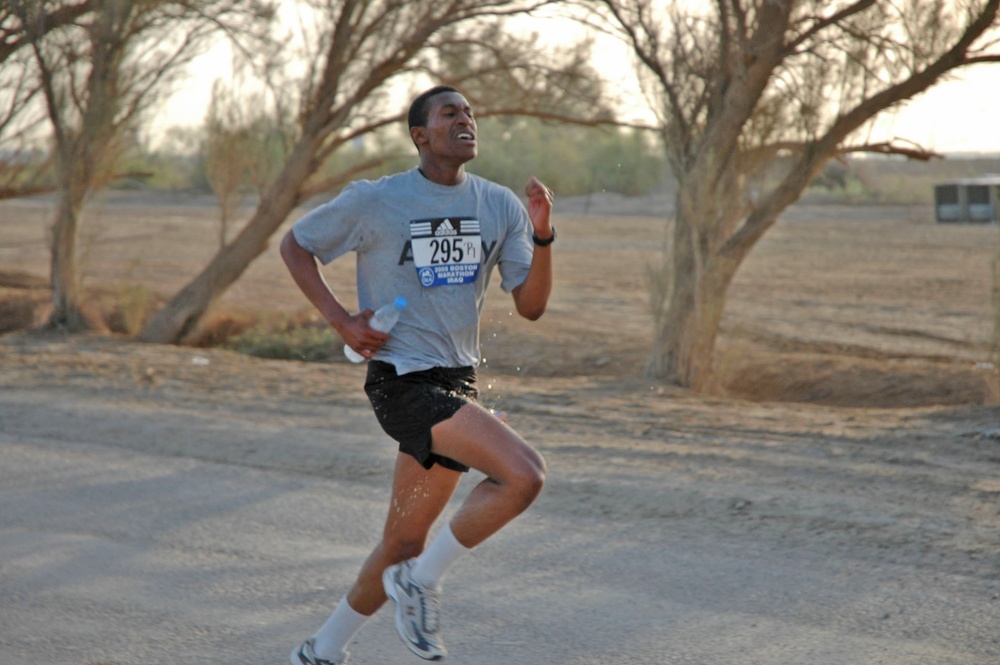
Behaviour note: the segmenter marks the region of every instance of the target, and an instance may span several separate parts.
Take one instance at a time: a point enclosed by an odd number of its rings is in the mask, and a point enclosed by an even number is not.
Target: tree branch
[[[845,146],[839,150],[839,154],[860,153],[866,153],[903,156],[908,159],[920,161],[929,161],[933,159],[943,159],[944,155],[924,148],[906,139],[895,139],[885,142]],[[907,142],[909,146],[893,143],[898,140]]]
[[[21,20],[19,25],[0,28],[0,63],[4,62],[19,49],[29,45],[33,39],[31,31],[38,31],[34,38],[39,37],[74,23],[81,17],[97,8],[101,0],[83,0],[74,4],[62,5],[50,13],[42,14],[37,18],[28,18],[35,24],[30,30],[25,20],[28,11],[23,0],[12,0],[11,4],[14,8],[11,15],[17,15]]]
[[[787,47],[790,52],[796,51],[800,45],[804,43],[831,25],[839,25],[841,21],[849,17],[865,11],[876,4],[876,0],[860,0],[852,5],[846,7],[840,11],[828,17],[819,19],[808,29],[802,33],[794,40],[788,43]]]

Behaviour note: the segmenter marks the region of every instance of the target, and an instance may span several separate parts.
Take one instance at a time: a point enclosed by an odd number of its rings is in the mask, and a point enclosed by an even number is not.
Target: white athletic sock
[[[457,541],[451,529],[450,524],[446,524],[422,554],[418,556],[410,573],[411,578],[422,586],[436,589],[440,588],[446,571],[453,563],[470,550]]]
[[[349,604],[345,595],[341,600],[329,618],[314,636],[315,640],[314,651],[319,658],[331,660],[337,658],[347,647],[350,642],[370,617],[356,612]]]

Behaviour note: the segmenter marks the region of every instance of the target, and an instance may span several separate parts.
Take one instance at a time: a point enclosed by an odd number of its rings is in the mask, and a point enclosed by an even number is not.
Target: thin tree
[[[41,90],[33,65],[31,53],[23,50],[9,55],[0,67],[0,200],[41,193],[52,189],[48,176],[52,162],[39,144],[45,118],[43,110],[35,102],[40,96]]]
[[[134,128],[144,110],[157,100],[159,92],[221,26],[249,34],[252,21],[269,16],[270,9],[257,3],[223,0],[201,3],[111,0],[86,3],[86,10],[54,29],[50,19],[64,4],[79,8],[85,3],[44,3],[16,0],[10,4],[24,31],[24,39],[32,50],[52,136],[58,198],[51,236],[51,281],[54,310],[49,325],[75,330],[89,326],[81,307],[76,247],[80,216],[89,197],[112,179],[124,137]]]
[[[219,247],[225,247],[230,225],[245,195],[245,190],[251,169],[261,156],[255,148],[257,144],[251,130],[252,121],[248,120],[244,109],[231,90],[227,90],[218,79],[213,86],[211,100],[205,123],[205,143],[204,148],[206,177],[219,205]]]
[[[393,88],[430,80],[456,85],[465,91],[482,115],[493,113],[524,113],[555,118],[565,116],[571,107],[582,121],[596,123],[610,120],[600,113],[592,94],[597,88],[592,71],[572,52],[555,53],[541,49],[533,40],[501,31],[501,19],[556,3],[552,0],[338,0],[315,5],[316,14],[303,21],[303,25],[318,26],[319,32],[305,39],[313,51],[300,60],[309,63],[309,71],[299,81],[298,136],[279,173],[268,185],[248,223],[202,270],[147,322],[138,338],[149,342],[178,343],[192,332],[210,307],[267,247],[268,241],[296,207],[314,195],[331,191],[389,157],[384,155],[333,173],[324,173],[320,167],[343,147],[403,119],[403,103],[393,96]],[[281,96],[294,94],[286,87]]]
[[[641,80],[657,114],[669,161],[679,183],[669,252],[659,276],[660,293],[654,294],[655,336],[647,373],[681,385],[703,390],[712,380],[714,351],[728,289],[741,263],[787,207],[797,200],[826,162],[850,152],[866,152],[928,158],[929,151],[902,140],[870,141],[872,122],[968,66],[1000,61],[997,48],[998,0],[902,0],[893,3],[870,0],[716,0],[711,3],[666,4],[652,0],[597,0],[581,3],[597,11],[596,28],[613,31],[628,42],[638,61]]]
[[[22,18],[25,8],[24,2],[11,2],[0,5],[0,199],[21,197],[54,190],[50,177],[51,159],[39,145],[43,134],[39,129],[45,122],[44,108],[35,103],[42,91],[31,51],[32,38]],[[34,35],[38,35],[66,28],[91,11],[96,0],[39,3],[35,8]]]
[[[80,19],[94,10],[100,0],[55,1],[27,3],[20,0],[12,0],[0,6],[0,63],[6,62],[12,55],[25,48],[29,48],[39,35],[64,28],[74,24]],[[29,7],[33,25],[32,34],[28,32],[24,17]]]

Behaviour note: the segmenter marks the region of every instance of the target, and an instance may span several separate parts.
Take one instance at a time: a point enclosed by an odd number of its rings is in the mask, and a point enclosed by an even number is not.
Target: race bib
[[[477,279],[480,267],[482,242],[479,221],[475,219],[451,218],[416,220],[410,222],[411,242],[415,266],[422,286],[431,287],[472,283]]]

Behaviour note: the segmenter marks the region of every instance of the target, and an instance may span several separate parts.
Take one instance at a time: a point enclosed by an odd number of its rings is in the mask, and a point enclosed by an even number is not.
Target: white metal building
[[[935,186],[935,212],[937,223],[1000,223],[1000,174],[989,174],[984,176],[960,179]]]

